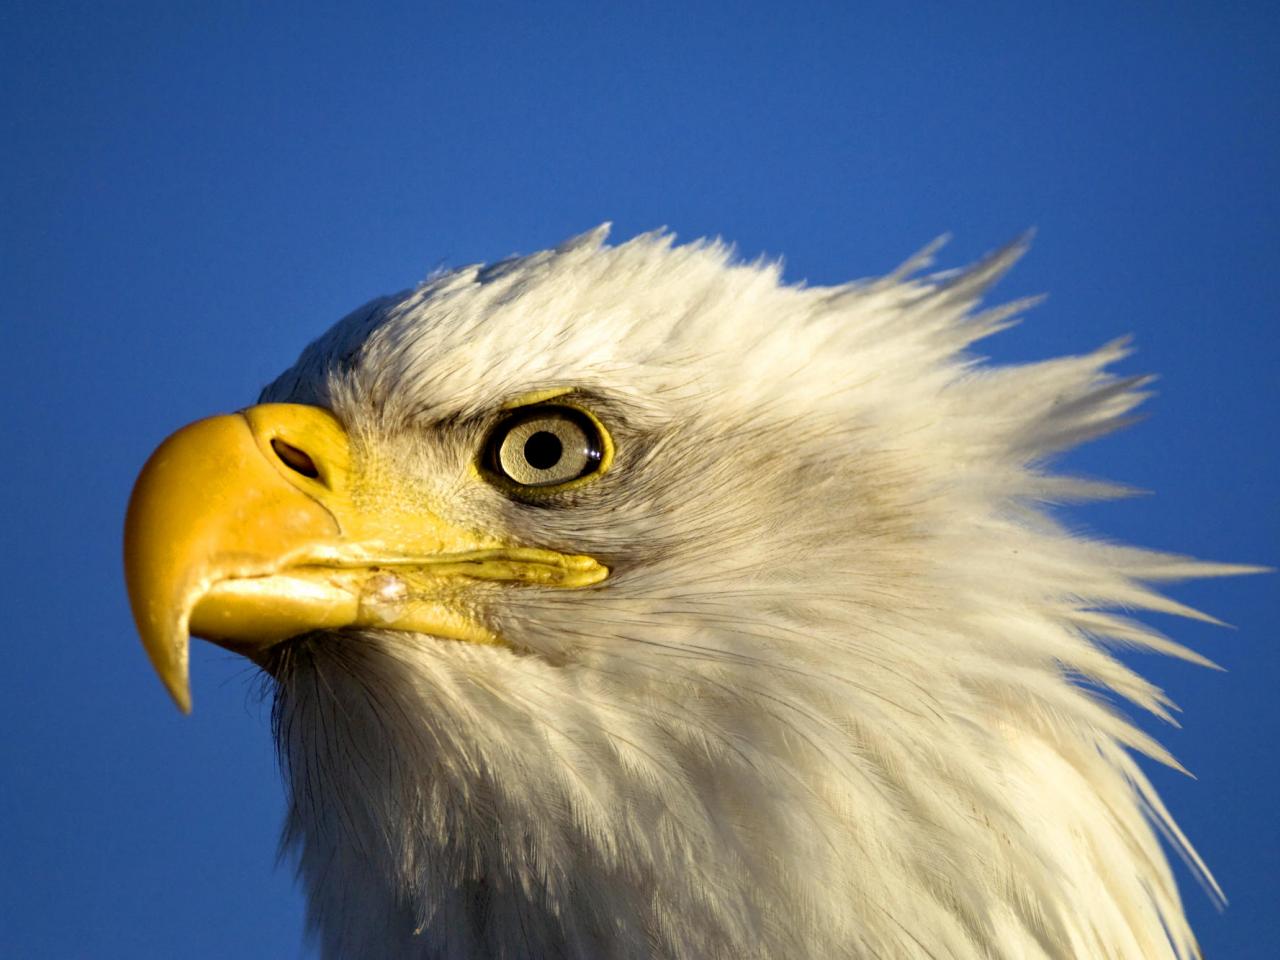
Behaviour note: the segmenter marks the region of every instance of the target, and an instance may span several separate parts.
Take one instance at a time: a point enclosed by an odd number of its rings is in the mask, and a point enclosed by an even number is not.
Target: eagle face
[[[1018,244],[955,276],[915,278],[928,252],[889,277],[832,288],[782,286],[776,265],[738,264],[715,242],[677,247],[661,233],[607,247],[604,228],[532,256],[451,272],[356,310],[320,338],[244,412],[199,422],[168,439],[142,471],[126,523],[126,568],[140,634],[163,680],[185,708],[188,632],[251,656],[273,678],[275,731],[290,795],[285,837],[308,893],[310,923],[325,957],[1187,957],[1196,952],[1154,824],[1199,865],[1131,755],[1173,759],[1078,680],[1167,717],[1168,699],[1106,652],[1111,641],[1201,659],[1111,608],[1193,613],[1153,591],[1151,582],[1244,570],[1088,541],[1058,528],[1042,503],[1116,494],[1116,489],[1046,473],[1044,457],[1116,426],[1140,399],[1140,382],[1105,372],[1124,347],[1022,367],[982,368],[964,348],[1005,325],[1026,303],[979,311],[978,297],[1022,252]]]

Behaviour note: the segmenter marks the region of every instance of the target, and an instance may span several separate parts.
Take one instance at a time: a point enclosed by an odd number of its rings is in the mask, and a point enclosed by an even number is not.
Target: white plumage
[[[374,629],[307,635],[275,649],[276,725],[291,795],[286,842],[296,856],[326,958],[578,957],[583,958],[1185,958],[1197,954],[1157,832],[1163,832],[1216,895],[1217,888],[1136,764],[1135,752],[1177,766],[1165,751],[1106,702],[1110,694],[1167,717],[1167,698],[1107,651],[1133,645],[1204,663],[1202,658],[1114,610],[1135,608],[1201,616],[1154,591],[1151,583],[1240,571],[1067,534],[1042,505],[1117,494],[1118,489],[1048,473],[1044,458],[1118,425],[1141,399],[1139,379],[1117,379],[1105,369],[1126,353],[1123,343],[1044,363],[993,369],[964,350],[1009,323],[1023,302],[980,312],[978,297],[1022,252],[1017,244],[956,275],[918,278],[928,252],[884,279],[832,287],[783,286],[775,263],[738,264],[718,242],[676,246],[662,233],[607,247],[604,227],[548,252],[448,273],[355,311],[314,344],[262,397],[331,408],[355,439],[355,459],[368,455],[426,510],[511,541],[596,557],[612,571],[607,581],[579,591],[489,587],[482,617],[514,650]],[[474,474],[485,418],[514,396],[571,387],[611,431],[618,451],[609,473],[545,506],[520,504]],[[376,507],[380,488],[367,480],[358,495]]]

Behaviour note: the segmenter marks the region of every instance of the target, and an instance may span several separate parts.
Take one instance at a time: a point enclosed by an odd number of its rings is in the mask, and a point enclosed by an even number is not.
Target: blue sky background
[[[1073,521],[1130,541],[1224,560],[1280,562],[1277,498],[1277,350],[1280,339],[1280,20],[1272,4],[623,4],[399,5],[8,2],[0,13],[0,209],[3,566],[6,666],[0,674],[0,955],[26,958],[301,957],[302,900],[274,856],[282,802],[264,706],[245,663],[204,644],[193,650],[195,715],[181,718],[149,671],[127,613],[118,554],[123,509],[135,473],[158,440],[191,418],[244,405],[326,325],[371,296],[409,286],[433,269],[542,248],[609,218],[618,238],[666,224],[684,238],[720,233],[747,254],[785,254],[790,279],[826,283],[885,271],[941,232],[955,233],[941,264],[955,267],[1034,225],[1039,239],[997,296],[1051,293],[1021,326],[983,345],[998,362],[1082,351],[1133,332],[1140,350],[1122,369],[1161,375],[1146,423],[1069,456],[1067,466],[1156,491],[1156,496],[1076,510]],[[1185,729],[1160,732],[1199,781],[1156,770],[1156,781],[1232,899],[1223,915],[1181,874],[1192,918],[1209,958],[1271,957],[1279,940],[1278,595],[1274,576],[1183,585],[1174,594],[1237,625],[1234,632],[1186,622],[1159,624],[1229,668],[1225,674],[1135,657],[1185,708]]]

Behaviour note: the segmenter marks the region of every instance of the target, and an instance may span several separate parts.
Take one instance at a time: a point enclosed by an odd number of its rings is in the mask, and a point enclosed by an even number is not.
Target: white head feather
[[[1004,326],[1024,303],[975,313],[979,296],[1022,252],[1018,244],[955,276],[914,279],[928,252],[888,278],[830,288],[783,286],[776,264],[737,264],[718,242],[679,246],[660,233],[606,247],[604,227],[548,252],[437,276],[411,292],[377,300],[340,321],[264,394],[264,400],[318,402],[337,412],[366,456],[446,519],[520,543],[591,555],[611,567],[610,579],[585,591],[496,588],[484,616],[520,652],[379,631],[309,636],[282,649],[275,718],[292,797],[288,829],[325,957],[722,957],[1185,958],[1197,952],[1156,829],[1215,887],[1130,754],[1177,765],[1162,748],[1104,702],[1097,688],[1167,717],[1165,695],[1106,652],[1110,643],[1202,659],[1111,608],[1197,614],[1151,590],[1149,583],[1236,570],[1068,535],[1040,505],[1117,491],[1044,472],[1044,457],[1118,425],[1143,395],[1104,369],[1126,351],[1115,343],[1088,355],[998,370],[979,365],[964,348]],[[568,387],[587,398],[618,444],[613,469],[549,509],[515,503],[470,470],[487,421],[509,399],[537,390]]]

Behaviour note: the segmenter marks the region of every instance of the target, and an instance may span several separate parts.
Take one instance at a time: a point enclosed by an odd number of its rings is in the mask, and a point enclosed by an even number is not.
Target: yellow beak
[[[461,603],[459,581],[494,580],[562,587],[584,587],[604,579],[609,572],[592,558],[506,544],[452,525],[391,489],[354,499],[350,444],[343,426],[325,409],[291,404],[269,404],[192,423],[165,440],[144,466],[131,496],[125,523],[125,578],[137,628],[152,664],[181,710],[190,712],[189,635],[198,635],[255,659],[279,641],[310,631],[348,627],[382,627],[480,643],[503,642],[477,619],[474,603]]]

